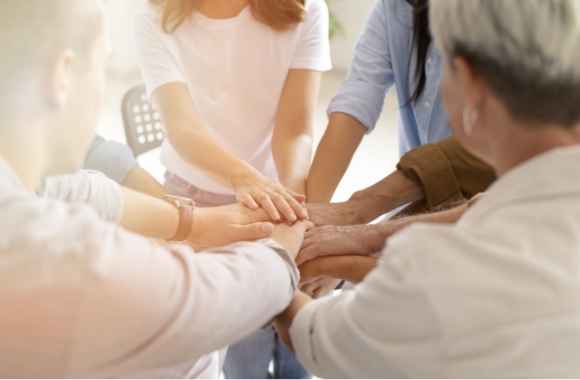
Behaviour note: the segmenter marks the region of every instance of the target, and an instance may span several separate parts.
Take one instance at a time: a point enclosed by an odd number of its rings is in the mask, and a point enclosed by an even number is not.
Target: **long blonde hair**
[[[276,30],[284,30],[296,23],[304,21],[306,12],[304,6],[306,0],[250,0],[250,4],[253,15],[257,20],[267,25]],[[190,17],[196,9],[200,0],[148,0],[163,7],[162,14],[162,25],[165,32],[172,33]]]

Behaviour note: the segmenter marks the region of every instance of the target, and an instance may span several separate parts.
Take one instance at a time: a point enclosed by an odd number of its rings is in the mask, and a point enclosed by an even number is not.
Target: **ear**
[[[60,109],[64,108],[68,102],[71,84],[71,79],[75,57],[75,54],[72,50],[68,49],[62,52],[56,59],[50,68],[48,73],[47,90],[47,96],[50,106]]]
[[[464,99],[465,106],[472,110],[476,110],[480,111],[484,104],[486,91],[486,87],[484,82],[480,76],[463,57],[457,57],[453,59],[453,66],[459,79],[461,95]]]

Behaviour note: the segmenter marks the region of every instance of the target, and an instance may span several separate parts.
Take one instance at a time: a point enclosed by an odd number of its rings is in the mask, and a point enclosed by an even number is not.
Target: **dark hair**
[[[406,0],[413,8],[413,40],[410,53],[412,56],[414,48],[416,51],[416,67],[414,75],[417,85],[411,97],[405,106],[418,101],[424,90],[426,83],[426,74],[427,54],[429,46],[432,40],[432,37],[430,32],[428,12],[429,0]]]

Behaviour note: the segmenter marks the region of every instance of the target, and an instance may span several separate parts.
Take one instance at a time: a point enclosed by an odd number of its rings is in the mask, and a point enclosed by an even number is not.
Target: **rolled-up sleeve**
[[[492,168],[466,151],[457,141],[453,135],[436,144],[427,144],[416,148],[410,151],[403,156],[397,166],[398,169],[403,171],[407,177],[423,187],[426,197],[427,203],[430,208],[435,208],[447,205],[461,200],[465,198],[469,199],[480,192],[484,192],[496,178],[495,174]]]
[[[107,177],[102,172],[87,170],[81,170],[73,174],[63,175],[44,178],[36,190],[37,196],[73,204],[86,204],[92,207],[100,217],[107,221],[118,224],[122,216],[124,200],[122,191],[120,185]]]
[[[363,124],[369,132],[373,130],[381,114],[386,94],[394,83],[394,79],[389,48],[389,39],[387,26],[385,1],[377,1],[367,21],[365,28],[358,41],[355,48],[355,55],[348,73],[347,77],[342,83],[337,93],[331,101],[327,111],[328,115],[337,112],[348,114]]]
[[[102,172],[111,179],[120,184],[125,180],[129,173],[138,163],[130,147],[124,144],[113,141],[107,141],[102,137],[97,135],[93,141],[84,162],[83,168]]]

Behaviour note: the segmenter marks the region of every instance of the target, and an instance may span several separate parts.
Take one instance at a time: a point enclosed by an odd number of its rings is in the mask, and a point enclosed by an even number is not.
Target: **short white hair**
[[[430,25],[436,42],[447,63],[457,56],[465,58],[484,78],[500,98],[507,104],[514,116],[538,122],[556,122],[566,125],[572,125],[580,121],[580,0],[430,0]]]

